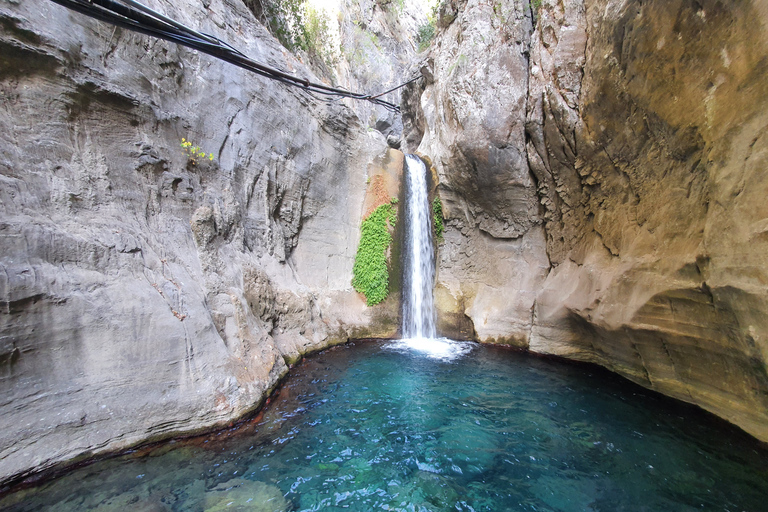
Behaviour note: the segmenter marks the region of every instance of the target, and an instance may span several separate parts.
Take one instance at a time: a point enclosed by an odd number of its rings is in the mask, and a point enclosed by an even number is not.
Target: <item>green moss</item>
[[[427,23],[424,24],[418,27],[417,34],[418,51],[422,52],[429,48],[430,45],[437,33],[437,25],[439,9],[443,1],[439,0],[432,3],[432,6],[427,17]]]
[[[438,241],[442,241],[444,232],[443,213],[442,205],[441,201],[439,197],[435,197],[432,204],[433,215],[434,225],[434,231],[435,237]]]
[[[543,0],[531,0],[530,5],[533,12],[533,22],[535,23],[537,20],[539,16],[539,12],[542,5]]]
[[[361,224],[361,238],[354,264],[352,286],[359,292],[366,296],[367,304],[371,306],[382,302],[388,294],[389,282],[389,275],[386,258],[387,249],[392,241],[388,226],[394,227],[396,220],[396,210],[392,204],[387,204],[377,207]]]

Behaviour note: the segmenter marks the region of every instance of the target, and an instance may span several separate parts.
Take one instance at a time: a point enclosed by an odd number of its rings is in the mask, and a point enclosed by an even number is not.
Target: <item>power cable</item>
[[[382,100],[381,97],[418,80],[421,75],[382,93],[374,95],[358,93],[313,82],[260,63],[251,59],[225,42],[214,36],[196,31],[134,0],[50,0],[72,10],[110,24],[133,31],[179,44],[197,50],[267,78],[314,93],[330,96],[368,101],[394,112],[400,112],[400,107],[393,103]]]

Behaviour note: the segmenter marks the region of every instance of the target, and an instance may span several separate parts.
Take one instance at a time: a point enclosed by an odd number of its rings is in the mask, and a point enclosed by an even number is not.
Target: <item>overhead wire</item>
[[[267,78],[314,93],[334,97],[367,101],[385,108],[393,112],[400,112],[399,105],[380,99],[385,95],[395,91],[421,78],[419,76],[386,91],[374,95],[355,92],[310,81],[255,61],[227,43],[214,36],[194,30],[134,0],[50,0],[74,11],[113,25],[150,36],[162,39],[197,50]]]

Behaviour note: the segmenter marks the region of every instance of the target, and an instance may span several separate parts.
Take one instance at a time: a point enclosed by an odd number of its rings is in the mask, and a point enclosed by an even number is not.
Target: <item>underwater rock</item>
[[[278,487],[261,482],[236,478],[220,484],[205,493],[205,512],[283,512],[290,509],[289,504]]]

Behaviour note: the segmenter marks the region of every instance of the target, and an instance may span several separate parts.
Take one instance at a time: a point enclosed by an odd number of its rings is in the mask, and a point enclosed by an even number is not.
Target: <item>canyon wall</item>
[[[341,57],[336,66],[336,73],[342,86],[354,90],[381,92],[395,87],[419,75],[411,66],[416,57],[418,27],[427,22],[422,3],[396,0],[344,0],[341,5],[339,25],[341,41]],[[369,102],[356,102],[350,106],[365,125],[382,133],[393,147],[399,148],[403,131],[401,115]],[[397,103],[398,93],[389,96]]]
[[[347,340],[351,336],[392,335],[397,328],[397,306],[373,314],[350,284],[368,175],[392,161],[384,136],[367,129],[346,105],[322,100],[182,47],[103,24],[45,0],[5,2],[0,8],[0,141],[0,483],[68,461],[179,433],[225,424],[257,406],[293,362],[305,353]],[[192,6],[156,1],[148,4],[194,28],[218,35],[257,60],[313,80],[313,75],[267,33],[240,1],[216,0]],[[181,146],[185,139],[204,149],[206,156],[193,158]]]
[[[438,20],[441,30],[422,69],[427,78],[420,88],[409,89],[405,106],[417,108],[405,113],[406,125],[412,128],[406,139],[412,147],[418,144],[417,152],[430,158],[438,179],[438,193],[442,201],[446,227],[444,239],[439,245],[435,296],[440,334],[452,337],[471,338],[526,347],[532,326],[535,294],[544,281],[548,267],[543,226],[534,178],[529,171],[525,147],[525,107],[527,99],[528,53],[531,30],[531,14],[522,3],[511,0],[493,4],[477,0],[463,2],[443,4]]]
[[[330,84],[347,90],[380,93],[394,88],[410,79],[418,76],[410,67],[416,55],[419,28],[427,22],[426,6],[419,2],[405,2],[401,0],[340,0],[336,2],[318,2],[311,0],[304,3],[282,0],[242,0],[262,23],[318,75]],[[399,148],[403,128],[400,113],[369,102],[346,102],[365,127],[382,132],[392,147]],[[301,30],[295,24],[301,25],[307,12],[309,20]],[[396,103],[398,95],[390,93],[385,97]]]
[[[734,423],[762,440],[768,440],[768,275],[767,270],[768,180],[768,7],[764,2],[592,0],[566,2],[543,0],[531,14],[537,19],[531,35],[524,8],[513,4],[488,6],[469,0],[448,2],[442,11],[451,15],[423,65],[434,81],[406,98],[411,139],[435,161],[448,218],[445,244],[440,248],[438,289],[444,318],[471,320],[477,340],[510,342],[537,352],[598,363],[652,389],[698,405]],[[506,11],[516,13],[517,22],[503,25]],[[531,310],[530,320],[519,313]]]
[[[376,108],[324,101],[183,48],[96,22],[45,0],[9,1],[0,6],[0,435],[0,482],[147,440],[224,424],[256,407],[292,363],[307,353],[357,336],[392,336],[397,330],[397,298],[371,309],[350,286],[361,217],[374,202],[396,196],[398,153],[386,147],[398,142],[401,121]],[[439,247],[436,292],[441,334],[508,345],[600,364],[648,387],[699,405],[768,441],[768,300],[767,249],[768,8],[762,2],[598,0],[487,3],[477,0],[446,0],[439,9],[437,38],[419,63],[408,69],[414,42],[390,26],[392,2],[363,2],[352,5],[343,36],[368,64],[341,72],[351,84],[389,83],[420,69],[425,77],[404,92],[403,142],[431,162],[447,228]],[[148,4],[194,27],[220,36],[254,59],[314,80],[312,72],[276,42],[239,0],[215,0],[191,7],[158,0]],[[181,146],[183,138],[204,149],[207,157],[192,157]],[[398,26],[413,33],[416,17]],[[376,67],[382,48],[391,60]]]

